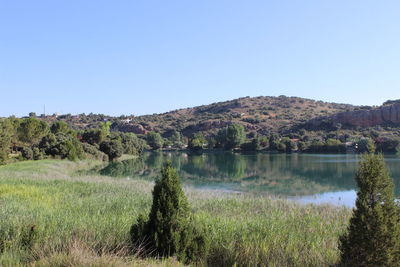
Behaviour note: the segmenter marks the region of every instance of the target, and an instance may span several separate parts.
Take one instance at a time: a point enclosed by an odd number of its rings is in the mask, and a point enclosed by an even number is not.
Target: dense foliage
[[[238,147],[243,143],[244,143],[246,136],[244,127],[241,125],[236,124],[232,124],[227,127],[220,130],[217,135],[217,142],[218,146],[229,150],[229,149],[233,149]]]
[[[394,153],[400,151],[400,125],[395,122],[374,121],[374,117],[368,115],[370,111],[377,111],[390,105],[396,105],[400,102],[396,100],[387,101],[380,107],[356,106],[342,104],[330,103],[295,97],[282,96],[276,97],[248,97],[191,108],[176,110],[161,114],[146,115],[137,117],[133,115],[114,117],[101,114],[55,115],[37,117],[32,113],[29,118],[33,121],[38,118],[49,123],[64,121],[75,130],[79,130],[79,136],[83,142],[97,146],[108,138],[110,134],[110,127],[113,132],[134,133],[141,140],[146,141],[142,149],[194,149],[189,140],[194,134],[201,133],[206,140],[202,149],[230,149],[249,151],[259,150],[283,152],[336,153],[344,153],[351,152],[360,153],[374,151]],[[235,141],[235,137],[229,137],[228,129],[230,125],[234,127],[244,127],[244,138]],[[350,116],[350,123],[338,120],[338,113]],[[54,125],[52,132],[57,131],[57,127],[62,129],[64,125]],[[260,146],[256,145],[256,140],[251,144],[256,135],[259,139]],[[398,118],[397,114],[393,113],[390,118]],[[373,126],[356,126],[358,125],[375,125]],[[235,135],[235,130],[229,134]]]
[[[100,151],[108,155],[109,160],[111,160],[111,161],[122,156],[124,149],[121,143],[118,139],[113,139],[115,140],[107,140],[101,143],[100,146]]]
[[[190,150],[197,151],[202,150],[205,146],[207,141],[202,133],[195,133],[189,140],[188,147]]]
[[[82,159],[84,156],[84,152],[81,144],[77,137],[73,135],[61,132],[55,134],[51,133],[42,138],[38,146],[43,153],[55,157],[59,157],[62,159],[68,158],[70,160]]]
[[[348,231],[340,238],[341,263],[346,266],[400,266],[400,258],[399,251],[400,247],[399,220],[398,208],[395,203],[394,198],[394,184],[387,171],[382,155],[376,155],[370,154],[363,156],[363,160],[360,164],[356,177],[359,190],[357,194],[356,208],[353,212]]]
[[[180,261],[186,262],[202,260],[206,255],[209,245],[208,239],[203,231],[199,230],[196,226],[193,220],[188,201],[181,187],[177,172],[168,164],[162,171],[162,178],[156,181],[153,191],[153,201],[150,213],[148,219],[144,216],[140,216],[136,224],[131,227],[131,237],[132,241],[135,246],[143,246],[151,254],[163,257],[176,255]]]
[[[100,160],[113,160],[119,157],[124,153],[134,155],[140,154],[146,146],[145,141],[139,138],[134,133],[120,133],[118,132],[110,133],[110,123],[99,122],[98,128],[89,129],[78,132],[74,130],[64,121],[55,121],[50,125],[45,121],[32,116],[20,119],[13,117],[0,119],[0,164],[3,164],[23,159],[30,160],[37,160],[50,157],[55,158],[74,160],[81,159],[87,157]]]
[[[155,132],[149,132],[147,135],[147,142],[150,147],[154,150],[155,150],[159,149],[163,147],[163,143],[164,143],[163,139],[159,133]]]

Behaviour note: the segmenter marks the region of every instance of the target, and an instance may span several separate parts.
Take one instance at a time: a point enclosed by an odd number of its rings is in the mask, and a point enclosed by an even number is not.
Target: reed
[[[146,266],[151,265],[174,266],[178,264],[175,259],[160,260],[156,259],[142,259],[140,255],[132,255],[130,251],[129,230],[139,214],[148,212],[151,205],[152,182],[133,179],[119,179],[108,177],[85,174],[79,170],[90,169],[100,162],[84,161],[75,162],[55,160],[21,162],[0,167],[0,266]],[[252,195],[193,189],[189,187],[184,189],[195,215],[196,221],[206,227],[212,238],[210,253],[206,262],[211,266],[231,266],[235,264],[242,266],[329,266],[338,262],[337,240],[346,228],[351,212],[348,208],[339,208],[327,205],[302,205],[286,200]]]

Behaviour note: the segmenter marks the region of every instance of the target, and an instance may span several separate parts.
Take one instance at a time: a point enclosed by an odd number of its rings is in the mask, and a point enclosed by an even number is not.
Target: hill
[[[239,124],[244,126],[249,136],[260,135],[268,135],[275,133],[284,136],[290,136],[294,138],[304,135],[304,131],[308,131],[308,135],[314,138],[321,136],[326,139],[340,128],[342,135],[359,136],[371,136],[371,130],[373,135],[383,137],[398,138],[400,134],[400,100],[388,100],[381,106],[377,107],[332,103],[296,97],[280,96],[276,97],[269,96],[245,97],[232,100],[194,107],[175,110],[166,113],[138,116],[124,116],[114,117],[101,114],[56,115],[40,117],[48,122],[60,120],[65,121],[75,129],[80,130],[98,127],[101,122],[110,121],[112,131],[131,132],[138,134],[146,134],[152,131],[158,132],[164,137],[169,137],[176,131],[189,138],[194,132],[201,132],[208,137],[216,134],[218,130],[231,124]]]
[[[112,128],[115,130],[131,132],[139,134],[144,134],[150,131],[160,132],[163,136],[168,136],[174,131],[181,131],[185,136],[189,136],[195,132],[201,131],[207,135],[213,134],[221,128],[233,123],[242,125],[246,128],[248,132],[254,132],[262,134],[267,134],[271,132],[281,133],[289,130],[297,125],[305,123],[311,119],[355,110],[356,106],[345,104],[330,103],[295,97],[278,96],[280,97],[259,96],[261,97],[247,97],[190,108],[186,108],[172,111],[161,114],[157,114],[134,117],[129,117],[118,120],[113,120]]]
[[[386,101],[382,106],[376,107],[331,103],[296,97],[281,96],[277,97],[260,96],[260,97],[247,97],[190,108],[186,108],[158,114],[139,116],[127,116],[113,117],[100,114],[92,114],[40,116],[40,118],[50,123],[60,120],[65,121],[75,129],[80,130],[78,135],[81,139],[92,132],[86,129],[106,127],[110,126],[110,130],[114,132],[131,132],[139,135],[151,148],[180,149],[189,147],[193,149],[218,149],[226,147],[224,141],[229,139],[221,129],[233,124],[243,126],[242,137],[238,138],[234,148],[246,151],[253,150],[265,150],[283,152],[299,151],[304,152],[337,152],[342,153],[348,151],[366,152],[375,145],[379,151],[390,152],[400,151],[400,100]],[[160,133],[163,138],[159,137],[154,133],[147,135],[150,131]],[[195,140],[196,146],[190,147],[190,140]],[[204,136],[198,135],[192,138],[193,134],[201,132]],[[236,126],[230,129],[242,129]]]

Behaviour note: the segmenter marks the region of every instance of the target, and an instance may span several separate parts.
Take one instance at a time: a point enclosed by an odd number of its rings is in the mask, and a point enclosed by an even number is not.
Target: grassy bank
[[[50,160],[21,162],[0,167],[0,266],[7,266],[144,266],[153,265],[176,266],[177,262],[173,259],[164,260],[140,259],[140,255],[132,255],[129,251],[129,230],[139,213],[148,211],[151,204],[151,192],[153,184],[145,181],[121,179],[97,176],[77,175],[77,171],[94,166],[96,162],[85,161],[77,162]],[[350,214],[348,209],[325,206],[300,205],[286,201],[254,196],[203,191],[186,188],[186,192],[198,222],[206,225],[212,238],[210,254],[206,263],[215,266],[249,265],[284,266],[328,266],[338,261],[337,238],[346,227]]]

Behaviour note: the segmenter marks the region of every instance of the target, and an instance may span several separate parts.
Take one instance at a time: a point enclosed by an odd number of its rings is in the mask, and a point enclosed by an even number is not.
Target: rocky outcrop
[[[329,126],[334,127],[339,123],[344,126],[357,127],[370,127],[379,125],[383,125],[400,126],[400,103],[396,103],[391,105],[384,105],[377,108],[364,109],[345,112],[338,113],[329,117],[322,117],[311,120],[308,124],[309,126],[314,127]]]
[[[378,108],[367,110],[359,110],[348,112],[338,113],[332,117],[332,123],[340,123],[344,125],[365,127],[369,127],[379,125],[400,125],[400,104],[394,104],[392,105],[388,105],[382,106]]]

